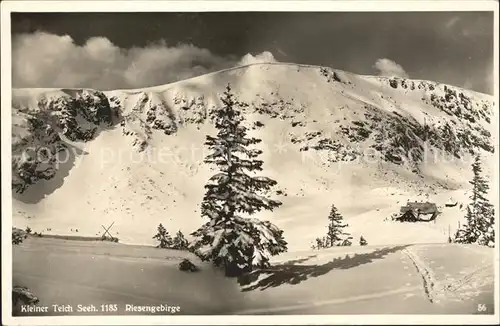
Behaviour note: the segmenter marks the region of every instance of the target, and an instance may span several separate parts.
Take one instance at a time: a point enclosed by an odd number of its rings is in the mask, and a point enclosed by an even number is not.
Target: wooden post
[[[101,225],[102,227],[105,231],[103,235],[103,238],[107,237],[106,236],[107,233],[111,239],[112,241],[114,238],[109,231],[114,224],[116,222],[114,222],[107,228],[103,225]]]

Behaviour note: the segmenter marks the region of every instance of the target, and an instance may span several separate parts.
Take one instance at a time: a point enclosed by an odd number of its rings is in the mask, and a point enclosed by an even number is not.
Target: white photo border
[[[355,12],[368,11],[376,12],[417,11],[494,11],[494,70],[495,128],[496,132],[495,149],[497,156],[494,183],[491,188],[499,199],[499,170],[498,153],[499,117],[498,32],[499,28],[498,11],[499,5],[497,1],[452,1],[327,1],[187,1],[1,1],[1,106],[2,202],[2,288],[2,323],[9,325],[60,325],[64,324],[81,325],[150,325],[177,324],[181,325],[196,324],[214,325],[225,324],[253,325],[314,324],[428,324],[441,325],[458,324],[497,324],[499,320],[499,251],[495,249],[495,307],[495,315],[303,315],[244,316],[238,315],[182,316],[87,316],[43,317],[11,317],[12,305],[11,295],[12,283],[12,244],[10,240],[12,224],[11,159],[11,23],[10,12],[189,12],[220,11],[347,11]],[[498,216],[500,202],[496,201],[495,208]],[[496,218],[496,234],[499,235],[499,224]],[[498,248],[498,236],[495,247]]]

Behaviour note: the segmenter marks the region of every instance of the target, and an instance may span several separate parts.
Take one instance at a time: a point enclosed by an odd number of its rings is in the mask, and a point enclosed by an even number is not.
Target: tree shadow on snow
[[[369,253],[355,254],[351,257],[347,255],[343,258],[339,257],[323,265],[294,265],[309,259],[314,256],[303,259],[292,260],[282,264],[273,266],[268,269],[255,271],[246,275],[239,277],[238,282],[244,292],[260,289],[261,291],[272,287],[277,287],[284,284],[289,284],[296,285],[306,280],[311,277],[316,277],[324,275],[334,269],[348,269],[373,262],[374,260],[381,259],[388,255],[404,249],[409,245],[398,246],[379,249]]]
[[[304,262],[312,258],[316,258],[318,256],[316,255],[311,255],[309,256],[304,258],[300,258],[292,260],[286,262],[287,265],[294,264],[299,264]]]

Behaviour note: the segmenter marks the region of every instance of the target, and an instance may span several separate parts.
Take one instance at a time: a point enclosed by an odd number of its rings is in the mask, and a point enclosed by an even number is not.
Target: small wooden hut
[[[425,202],[408,202],[407,205],[401,207],[399,216],[395,218],[395,220],[403,222],[431,221],[435,220],[439,212],[435,203]]]

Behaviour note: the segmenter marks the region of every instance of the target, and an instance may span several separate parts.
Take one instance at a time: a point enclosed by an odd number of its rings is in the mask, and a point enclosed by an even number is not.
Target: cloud
[[[472,80],[468,78],[467,78],[463,84],[462,86],[464,89],[471,90],[474,88],[475,84],[476,83]]]
[[[450,29],[457,24],[460,19],[460,17],[459,16],[455,16],[446,21],[445,26],[448,29]]]
[[[477,74],[467,74],[462,83],[457,83],[457,85],[465,89],[479,92],[487,94],[494,95],[495,91],[494,71],[494,66],[491,61],[487,66],[483,67],[476,66]]]
[[[242,58],[239,63],[239,65],[246,65],[258,63],[270,63],[277,62],[272,53],[268,51],[265,51],[255,56],[249,53],[242,57]]]
[[[494,95],[494,93],[495,87],[494,89],[493,73],[491,72],[484,77],[482,78],[466,78],[465,80],[460,86],[465,89],[479,92],[487,94]]]
[[[485,92],[488,94],[494,95],[495,94],[495,90],[498,90],[498,84],[496,88],[495,85],[494,71],[493,67],[492,67],[487,74],[486,79]]]
[[[372,66],[375,68],[379,71],[379,75],[383,76],[396,77],[401,77],[408,78],[409,76],[403,68],[402,66],[391,60],[390,59],[382,58],[383,59],[378,59],[374,65]]]
[[[459,16],[454,16],[448,19],[443,22],[442,28],[435,30],[441,33],[444,37],[453,39],[460,38],[471,39],[475,40],[482,37],[492,38],[494,33],[493,30],[492,16],[489,18],[483,15],[471,17],[461,15]]]
[[[199,48],[193,45],[185,44],[170,46],[163,41],[140,48],[123,49],[118,47],[105,37],[95,37],[88,39],[84,45],[77,45],[70,36],[62,36],[41,32],[30,34],[20,34],[13,39],[12,54],[12,82],[14,88],[29,87],[84,87],[102,89],[137,88],[164,84],[231,67],[246,62],[264,62],[275,61],[273,55],[268,51],[255,56],[249,54],[244,56],[241,60],[233,56],[223,56],[217,55],[206,49]]]

